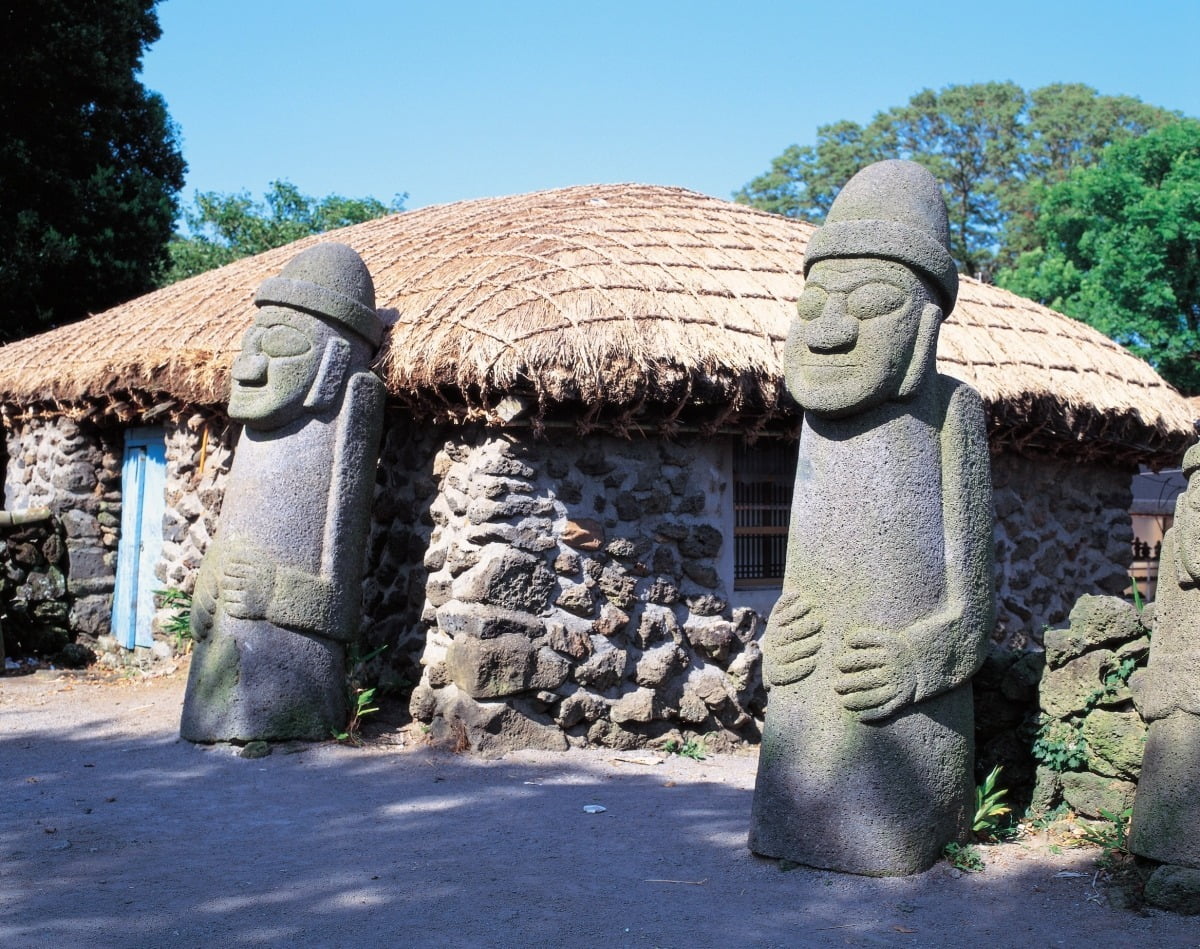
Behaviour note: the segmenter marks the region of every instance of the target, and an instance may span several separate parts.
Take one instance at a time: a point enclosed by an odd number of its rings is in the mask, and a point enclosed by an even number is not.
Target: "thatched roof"
[[[455,415],[485,414],[505,395],[522,394],[535,404],[535,419],[560,409],[620,427],[678,424],[693,419],[758,428],[796,415],[779,381],[781,349],[802,283],[801,265],[812,226],[680,189],[637,185],[582,187],[432,207],[379,219],[327,235],[357,249],[375,277],[378,304],[394,322],[378,364],[393,397],[419,410]],[[1152,462],[1178,455],[1189,434],[1193,410],[1150,367],[1087,326],[992,286],[964,278],[957,308],[944,327],[938,354],[941,369],[974,385],[991,407],[994,439],[1073,454],[1112,450]],[[257,285],[317,238],[310,238],[162,289],[87,320],[0,348],[0,402],[13,406],[66,407],[109,402],[218,404],[224,400],[230,363],[254,311],[251,301]]]

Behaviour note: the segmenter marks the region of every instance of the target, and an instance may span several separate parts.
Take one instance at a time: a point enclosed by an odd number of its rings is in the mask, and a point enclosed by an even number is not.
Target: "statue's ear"
[[[350,360],[351,352],[349,343],[341,338],[335,337],[328,340],[316,378],[305,399],[304,406],[321,411],[333,404],[342,386]]]
[[[942,310],[931,302],[925,304],[921,314],[916,338],[908,369],[900,385],[897,395],[900,400],[906,400],[913,397],[931,374],[935,371],[937,342],[942,318]]]

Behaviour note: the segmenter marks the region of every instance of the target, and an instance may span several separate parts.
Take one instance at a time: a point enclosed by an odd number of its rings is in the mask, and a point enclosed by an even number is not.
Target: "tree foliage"
[[[1177,119],[1177,115],[1126,96],[1103,96],[1083,84],[1054,84],[1027,93],[1012,82],[992,82],[920,91],[905,104],[879,113],[865,126],[847,120],[818,128],[815,146],[791,146],[771,162],[771,168],[735,193],[736,200],[773,212],[820,222],[845,181],[867,164],[886,158],[908,158],[924,164],[943,184],[950,214],[952,251],[962,271],[985,279],[1036,244],[1032,230],[1039,184],[1063,179],[1073,169],[1094,162],[1105,145],[1133,137]]]
[[[1109,147],[1094,166],[1077,170],[1044,192],[1034,230],[1042,245],[1021,255],[1015,267],[996,276],[1000,285],[1085,321],[1150,361],[1166,379],[1188,394],[1200,394],[1200,121],[1182,120],[1131,141]]]
[[[145,49],[161,35],[153,0],[22,0],[0,6],[0,235],[0,298],[5,302],[0,338],[10,340],[88,315],[151,289],[165,260],[186,167],[163,100],[137,79]]]
[[[170,265],[162,282],[167,284],[225,265],[240,258],[260,253],[307,236],[359,223],[403,210],[406,194],[396,195],[390,205],[371,197],[355,199],[332,195],[319,199],[304,195],[290,182],[274,181],[269,186],[262,203],[254,201],[249,193],[225,194],[210,192],[196,194],[193,206],[184,212],[189,234],[176,236],[170,243]]]

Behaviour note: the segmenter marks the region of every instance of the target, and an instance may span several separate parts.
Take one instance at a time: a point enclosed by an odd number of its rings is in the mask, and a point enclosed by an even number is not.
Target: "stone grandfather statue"
[[[382,336],[371,277],[358,255],[346,245],[325,242],[298,254],[277,277],[264,281],[256,296],[257,314],[233,366],[229,418],[244,425],[230,471],[216,535],[200,566],[190,618],[195,646],[182,716],[181,735],[190,741],[320,739],[343,726],[347,718],[345,643],[357,634],[361,613],[361,580],[382,421],[384,388],[369,368]]]
[[[754,852],[814,867],[871,875],[918,873],[936,862],[945,844],[969,834],[973,805],[973,717],[970,679],[981,664],[995,616],[990,463],[981,400],[972,388],[935,370],[939,325],[954,305],[959,280],[948,247],[947,214],[938,183],[914,162],[884,161],[867,167],[847,183],[808,246],[805,284],[784,353],[785,382],[804,412],[783,589],[764,636],[764,677],[770,689],[748,843]]]
[[[1188,485],[1177,501],[1173,526],[1167,531],[1162,545],[1149,663],[1135,691],[1140,712],[1149,725],[1130,833],[1130,850],[1166,865],[1157,869],[1147,882],[1146,897],[1155,903],[1159,889],[1186,886],[1200,912],[1200,443],[1185,452],[1182,469]]]

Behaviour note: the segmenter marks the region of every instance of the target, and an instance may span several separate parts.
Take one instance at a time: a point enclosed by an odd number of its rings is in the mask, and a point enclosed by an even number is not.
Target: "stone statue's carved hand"
[[[207,561],[202,564],[198,574],[192,599],[190,618],[190,629],[194,640],[199,641],[206,639],[211,631],[217,606],[218,592],[218,580],[217,571],[212,567],[211,562]]]
[[[820,649],[822,622],[813,612],[812,605],[804,601],[796,594],[784,593],[770,615],[763,641],[763,677],[768,686],[782,686],[796,683],[810,675],[816,667],[816,655]]]
[[[893,632],[866,628],[860,628],[850,632],[845,639],[844,648],[835,663],[840,673],[834,684],[834,690],[842,697],[845,709],[857,713],[861,721],[876,721],[886,718],[912,701],[916,690],[916,675],[911,655],[900,637]]]
[[[229,553],[224,562],[221,602],[230,615],[244,619],[261,619],[266,617],[275,581],[276,566],[265,556],[247,548],[241,548]]]

